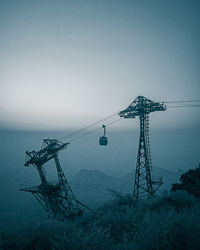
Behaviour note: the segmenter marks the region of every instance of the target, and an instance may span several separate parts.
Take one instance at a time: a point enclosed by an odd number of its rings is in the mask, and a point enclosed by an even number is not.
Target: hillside
[[[70,184],[77,198],[88,205],[93,207],[104,203],[112,199],[113,199],[113,194],[107,190],[113,190],[121,193],[122,194],[131,194],[133,190],[134,172],[129,173],[121,178],[117,178],[107,175],[100,171],[96,170],[81,169],[72,179]],[[172,184],[177,182],[179,178],[179,174],[165,169],[155,167],[153,172],[155,177],[162,176],[164,182],[159,191],[160,195],[164,190],[170,190]]]
[[[4,250],[11,249],[33,249],[76,250],[81,249],[85,250],[102,249],[110,250],[115,249],[121,250],[126,249],[147,250],[152,249],[183,250],[198,250],[200,245],[200,224],[198,223],[200,215],[199,201],[187,193],[182,191],[178,191],[152,200],[136,202],[128,195],[119,197],[103,206],[83,214],[83,216],[73,220],[68,220],[64,222],[59,222],[48,220],[43,222],[25,223],[19,222],[15,227],[11,227],[6,231],[1,232],[0,243],[0,248]]]

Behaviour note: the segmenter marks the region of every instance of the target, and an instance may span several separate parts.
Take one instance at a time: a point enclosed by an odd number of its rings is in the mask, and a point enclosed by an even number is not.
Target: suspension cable
[[[79,139],[85,136],[93,133],[103,128],[101,127],[99,127],[95,129],[86,133],[79,136],[71,140],[70,143]],[[104,125],[106,126],[109,126],[117,122],[122,119],[124,118],[120,118],[118,119],[113,121],[108,123],[109,124]]]
[[[164,103],[191,103],[200,102],[200,100],[191,100],[185,101],[182,100],[178,101],[164,101]]]
[[[169,106],[167,104],[167,108],[179,108],[200,107],[200,100],[186,100],[188,101],[179,100],[177,101],[164,101],[164,103],[175,104],[177,103],[178,104],[180,103],[180,105],[175,105]],[[100,120],[85,127],[76,131],[66,135],[58,138],[58,140],[62,140],[68,137],[78,134],[83,131],[98,124],[99,123],[110,119],[119,113],[117,112]],[[98,127],[98,128],[83,134],[71,140],[72,141],[70,142],[75,141],[85,136],[93,133],[101,129],[102,129],[102,127]],[[6,181],[7,183],[19,172],[22,167],[20,167],[12,174],[8,177]],[[118,119],[117,120],[111,121],[106,124],[106,126],[109,126],[117,122],[122,119],[124,118],[122,117]],[[1,185],[0,188],[1,189],[7,184],[5,183]],[[195,103],[193,104],[188,104],[190,103]]]
[[[101,122],[109,119],[110,118],[114,117],[114,116],[119,113],[118,112],[114,114],[109,116],[94,123],[84,128],[70,134],[64,137],[61,138],[65,138],[73,134],[74,135],[80,132]],[[24,168],[22,166],[20,167],[13,172],[6,180],[1,186],[0,184],[0,190],[2,190],[6,185],[7,187],[7,185],[11,179],[13,179],[14,176],[17,175],[18,172]],[[75,138],[72,141],[71,139],[71,143],[73,141],[79,140],[78,139],[90,134],[91,134],[103,128],[101,127],[99,127],[95,129],[79,136]],[[112,121],[109,122],[105,125],[108,126],[109,126],[113,124],[122,119],[121,117],[120,119],[119,119]],[[24,176],[24,175],[22,176],[23,178]],[[27,173],[24,174],[26,175]]]
[[[117,112],[100,120],[85,127],[76,131],[66,135],[62,137],[58,138],[58,140],[62,140],[66,138],[81,132],[99,123],[109,119],[113,117],[119,113]]]
[[[71,133],[58,138],[58,140],[63,140],[74,135],[78,134],[83,131],[99,123],[107,120],[113,117],[119,113],[120,112],[117,112],[113,114],[95,122],[83,128],[78,130]],[[185,106],[180,105],[172,106],[167,106],[167,108],[171,108],[186,107],[199,107],[200,103],[199,105],[198,102],[200,102],[200,100],[189,100],[187,101],[180,100],[176,101],[164,101],[164,103],[175,104],[176,103],[181,103],[185,104],[190,103],[198,103],[196,105],[194,104],[195,105]],[[93,132],[97,131],[99,129],[95,129]],[[85,134],[84,135],[80,135],[80,138],[84,136]],[[76,140],[76,138],[72,140],[72,141]],[[90,134],[90,132],[86,133],[89,134]]]
[[[200,104],[195,104],[193,105],[177,105],[171,106],[167,106],[167,108],[179,108],[182,107],[180,108],[194,107],[200,107]]]

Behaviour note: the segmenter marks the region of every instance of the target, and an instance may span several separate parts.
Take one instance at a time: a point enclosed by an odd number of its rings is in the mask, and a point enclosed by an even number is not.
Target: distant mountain
[[[108,201],[112,198],[111,193],[106,189],[110,189],[119,190],[120,185],[121,183],[119,179],[106,175],[100,171],[96,170],[92,170],[82,169],[72,178],[72,180],[70,184],[76,196],[76,198],[88,205],[92,207],[97,206],[103,203]]]
[[[113,198],[113,196],[109,189],[114,190],[123,194],[128,193],[133,193],[134,172],[129,173],[121,178],[116,178],[107,175],[100,171],[96,170],[81,169],[72,179],[70,184],[77,198],[78,199],[83,202],[90,206],[97,206]],[[154,167],[153,178],[159,177],[163,176],[163,184],[160,188],[158,192],[160,193],[166,190],[170,190],[172,184],[178,182],[179,176],[180,178],[180,173],[173,172],[162,168]]]
[[[95,189],[105,190],[108,188],[114,188],[114,189],[118,188],[120,184],[120,180],[118,179],[107,175],[102,172],[97,170],[93,170],[81,169],[74,177],[72,180],[72,184],[77,185],[81,187],[87,186],[91,187]]]

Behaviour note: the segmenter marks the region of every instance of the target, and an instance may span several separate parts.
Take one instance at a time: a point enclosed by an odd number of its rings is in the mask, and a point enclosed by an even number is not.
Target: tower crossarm
[[[134,118],[137,116],[143,115],[144,114],[148,114],[152,112],[159,111],[165,111],[166,109],[166,105],[165,107],[164,103],[154,102],[142,96],[138,96],[126,109],[119,112],[119,116],[121,117],[128,118]]]
[[[58,140],[54,139],[45,139],[44,138],[43,143],[41,150],[37,151],[30,151],[32,152],[26,151],[26,155],[25,166],[35,165],[37,166],[41,166],[43,165],[54,157],[54,155],[65,148],[66,148],[69,143],[64,143]]]

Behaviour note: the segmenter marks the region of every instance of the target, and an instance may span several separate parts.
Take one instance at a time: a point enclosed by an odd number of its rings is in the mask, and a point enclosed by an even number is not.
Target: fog
[[[22,184],[27,186],[40,185],[40,180],[37,172],[34,167],[24,167],[25,157],[25,150],[40,150],[43,138],[57,138],[70,131],[21,131],[1,130],[0,134],[1,138],[0,154],[1,162],[0,166],[1,186],[1,210],[7,213],[15,213],[14,217],[19,216],[23,217],[27,214],[28,219],[32,215],[39,216],[45,216],[43,210],[39,206],[31,194],[17,191]],[[109,176],[117,178],[121,178],[135,169],[139,132],[138,130],[118,130],[110,128],[107,132],[108,140],[108,146],[99,146],[98,141],[103,132],[101,130],[89,135],[83,137],[75,141],[68,145],[67,149],[60,152],[59,156],[62,167],[69,181],[82,169],[98,170]],[[153,166],[166,169],[170,171],[175,172],[182,170],[185,171],[196,166],[200,160],[199,155],[200,142],[199,139],[200,134],[199,129],[195,127],[192,129],[151,130],[151,146]],[[55,179],[55,172],[53,172],[53,162],[46,166],[48,178]],[[13,215],[8,217],[13,221]],[[132,188],[130,187],[129,193],[132,193]]]

